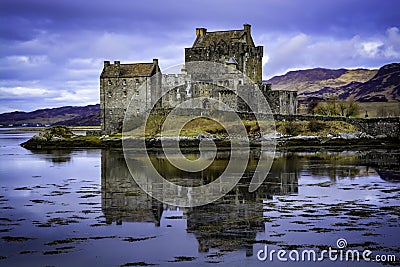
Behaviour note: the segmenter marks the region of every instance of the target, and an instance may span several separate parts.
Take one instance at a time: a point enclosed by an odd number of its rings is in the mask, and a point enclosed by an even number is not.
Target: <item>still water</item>
[[[284,262],[274,256],[273,260],[260,261],[257,256],[260,250],[277,250],[296,251],[312,250],[318,253],[327,248],[337,249],[337,239],[344,238],[348,245],[342,249],[371,250],[373,255],[396,255],[397,261],[391,265],[399,265],[400,249],[399,205],[400,195],[399,150],[389,150],[289,152],[281,151],[276,153],[272,168],[266,179],[256,192],[248,193],[248,185],[258,152],[254,151],[246,173],[237,186],[223,198],[209,205],[192,208],[182,208],[165,205],[146,195],[134,182],[126,166],[122,151],[96,149],[32,151],[21,148],[19,144],[31,137],[33,133],[2,131],[0,135],[0,266],[154,266],[278,266],[322,266],[382,266],[377,262],[332,260],[325,256],[323,261],[308,262],[291,260]],[[170,167],[163,157],[156,153],[151,155],[153,163],[166,178],[177,183],[203,184],[214,180],[223,170],[230,156],[223,152],[209,170],[189,176]],[[137,172],[146,174],[146,166],[141,165],[139,158]]]

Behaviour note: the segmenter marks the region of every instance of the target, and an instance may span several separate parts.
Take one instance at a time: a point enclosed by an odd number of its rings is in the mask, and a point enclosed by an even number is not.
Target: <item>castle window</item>
[[[136,84],[139,84],[140,82],[140,80],[139,79],[135,79]]]
[[[127,96],[127,92],[125,88],[123,92],[124,96],[125,98]]]
[[[110,91],[108,91],[108,97],[112,97],[112,92]]]
[[[109,78],[108,83],[108,85],[112,85],[112,82]]]
[[[139,91],[137,89],[135,93],[136,93],[136,96],[139,96]]]
[[[242,85],[242,80],[239,80],[239,85]]]
[[[123,79],[123,85],[126,85],[127,84],[126,79]]]

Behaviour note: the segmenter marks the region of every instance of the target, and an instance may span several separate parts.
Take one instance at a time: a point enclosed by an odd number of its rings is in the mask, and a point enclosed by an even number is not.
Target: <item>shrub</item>
[[[292,121],[288,121],[284,124],[284,128],[285,134],[292,135],[294,136],[299,134],[300,133],[300,129],[299,128],[296,124],[296,123]]]
[[[69,127],[63,126],[54,126],[47,130],[47,133],[49,133],[49,136],[58,136],[66,138],[69,138],[74,135],[73,134]]]
[[[358,103],[355,102],[352,98],[348,100],[346,112],[346,116],[348,117],[353,116],[357,116],[359,113],[359,107]]]
[[[308,114],[312,114],[312,116],[315,112],[315,108],[318,106],[318,102],[316,101],[312,101],[308,103],[307,106],[307,112]]]
[[[315,119],[313,119],[309,121],[308,125],[308,129],[312,132],[318,132],[324,130],[326,127],[325,123],[322,122]]]

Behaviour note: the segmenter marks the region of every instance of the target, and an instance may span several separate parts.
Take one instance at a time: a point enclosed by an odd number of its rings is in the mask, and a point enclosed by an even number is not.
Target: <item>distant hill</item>
[[[42,109],[30,112],[24,112],[18,111],[0,114],[0,124],[4,126],[12,125],[15,126],[34,126],[38,125],[42,126],[47,125],[64,125],[85,126],[100,125],[100,104],[95,105],[81,106],[68,106],[56,108]]]
[[[276,76],[267,81],[272,84],[272,90],[284,89],[289,90],[297,90],[300,103],[312,100],[325,100],[335,95],[340,99],[348,99],[352,97],[357,101],[364,102],[377,102],[400,101],[400,63],[393,63],[383,66],[379,70],[359,69],[350,70],[344,69],[335,70],[319,68],[305,70],[293,71],[281,76]]]

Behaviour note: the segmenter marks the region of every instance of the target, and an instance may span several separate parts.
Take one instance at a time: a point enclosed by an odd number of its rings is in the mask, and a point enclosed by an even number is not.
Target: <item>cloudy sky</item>
[[[99,103],[99,77],[104,60],[119,60],[123,63],[140,62],[150,62],[154,58],[159,58],[162,69],[184,62],[184,48],[191,46],[194,40],[196,27],[205,27],[210,31],[242,28],[244,23],[251,23],[253,38],[257,45],[264,45],[264,79],[285,73],[290,70],[319,67],[332,68],[377,68],[385,64],[400,61],[400,0],[252,0],[197,0],[193,1],[163,0],[136,1],[132,0],[100,0],[92,1],[70,0],[66,1],[44,0],[0,0],[0,113],[17,110],[30,111],[40,108]]]

